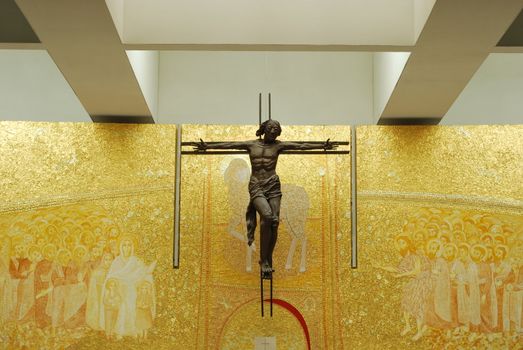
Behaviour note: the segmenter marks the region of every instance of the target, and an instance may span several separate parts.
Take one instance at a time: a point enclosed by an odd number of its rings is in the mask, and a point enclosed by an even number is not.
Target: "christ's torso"
[[[276,141],[271,143],[265,143],[261,140],[254,140],[248,150],[251,164],[252,171],[251,176],[259,180],[264,180],[276,174],[276,167],[280,149],[280,142]]]

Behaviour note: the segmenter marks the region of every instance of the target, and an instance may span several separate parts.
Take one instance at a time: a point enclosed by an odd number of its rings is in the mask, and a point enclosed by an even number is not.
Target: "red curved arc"
[[[273,299],[273,303],[278,305],[284,308],[294,315],[299,322],[304,332],[306,338],[307,344],[307,349],[309,350],[311,349],[310,338],[308,327],[305,320],[303,316],[298,309],[291,304],[283,300],[279,299]],[[265,303],[266,302],[270,303],[270,299],[265,299]]]

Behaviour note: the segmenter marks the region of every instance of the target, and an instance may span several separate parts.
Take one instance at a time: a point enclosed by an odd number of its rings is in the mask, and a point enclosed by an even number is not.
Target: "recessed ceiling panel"
[[[350,124],[372,124],[373,102],[372,86],[373,72],[372,53],[358,52],[245,52],[162,51],[160,55],[159,84],[159,112],[155,122],[160,123],[232,124],[255,124],[258,120],[258,94],[263,92],[262,118],[266,119],[268,115],[267,100],[267,93],[271,91],[272,101],[272,117],[287,125]]]
[[[412,45],[415,39],[414,20],[415,13],[413,0],[275,0],[147,0],[126,0],[124,4],[124,42],[130,44],[223,44],[344,45]]]

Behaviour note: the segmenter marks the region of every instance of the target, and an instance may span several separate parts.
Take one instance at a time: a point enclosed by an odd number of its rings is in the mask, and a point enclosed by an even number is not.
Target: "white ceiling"
[[[87,122],[91,120],[88,114],[51,58],[45,50],[0,50],[0,120],[56,121]]]
[[[272,94],[272,117],[285,124],[373,124],[373,53],[357,52],[241,52],[165,51],[160,53],[159,102],[159,112],[155,119],[157,123],[167,123],[250,124],[258,122],[258,94],[263,92],[263,102],[262,109],[263,119],[267,118],[267,92]]]
[[[424,0],[263,0],[130,0],[125,0],[123,11],[123,43],[184,44],[279,44],[344,45],[413,45],[415,41],[416,25],[420,20],[414,16],[426,17],[427,8],[419,5],[434,2]],[[109,0],[114,8],[112,16],[122,17],[121,0]]]
[[[451,125],[472,124],[523,124],[523,53],[496,53],[490,55],[473,77],[442,120],[441,124]]]

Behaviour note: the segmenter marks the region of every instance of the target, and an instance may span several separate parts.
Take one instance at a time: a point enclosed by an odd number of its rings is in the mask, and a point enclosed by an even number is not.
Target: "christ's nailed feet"
[[[261,270],[263,278],[267,279],[271,278],[272,272],[274,272],[274,271],[268,262],[262,262],[261,265]]]

